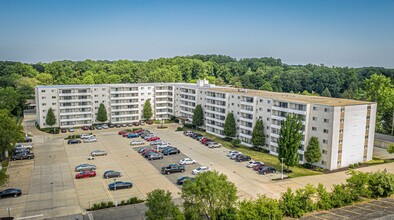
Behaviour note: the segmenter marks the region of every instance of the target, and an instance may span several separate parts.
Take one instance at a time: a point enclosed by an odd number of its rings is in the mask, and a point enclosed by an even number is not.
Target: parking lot
[[[33,132],[33,139],[35,160],[11,161],[7,172],[10,176],[10,182],[3,188],[12,187],[22,188],[23,192],[21,197],[0,200],[0,216],[8,216],[7,208],[11,207],[11,216],[22,217],[47,218],[57,216],[76,214],[83,212],[95,203],[106,201],[125,200],[132,196],[145,199],[147,193],[157,188],[168,190],[173,194],[174,198],[179,198],[180,187],[175,184],[177,179],[182,176],[192,176],[191,171],[199,166],[211,166],[213,170],[226,174],[232,182],[236,184],[239,190],[238,195],[242,198],[250,198],[262,194],[269,194],[271,193],[260,184],[268,182],[279,174],[258,175],[255,171],[245,167],[246,162],[240,163],[230,160],[226,155],[228,151],[224,148],[210,149],[190,137],[184,136],[182,132],[175,132],[176,125],[168,125],[168,129],[157,129],[157,125],[143,126],[181,150],[181,154],[177,155],[165,156],[163,160],[150,161],[140,155],[134,148],[140,148],[129,144],[132,139],[124,138],[117,132],[123,128],[116,128],[92,131],[99,141],[91,143],[85,143],[69,145],[64,138],[71,134],[87,133],[78,128],[74,133],[52,135],[37,131]],[[108,190],[108,184],[114,180],[101,177],[106,170],[113,170],[120,171],[123,175],[116,180],[132,182],[134,186],[130,189],[117,190],[116,192]],[[192,165],[186,165],[186,172],[164,175],[160,173],[161,167],[174,163],[185,157],[189,157],[196,160],[198,164]],[[92,178],[75,179],[75,166],[85,163],[97,165],[97,176]],[[95,160],[88,160],[89,153],[94,150],[106,150],[109,155],[96,157]],[[34,126],[30,125],[32,131]]]

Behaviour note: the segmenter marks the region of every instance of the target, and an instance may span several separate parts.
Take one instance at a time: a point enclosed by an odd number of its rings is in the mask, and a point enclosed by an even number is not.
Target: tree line
[[[205,77],[212,83],[219,85],[229,84],[239,87],[279,92],[291,92],[309,95],[317,95],[375,101],[379,103],[377,131],[389,134],[392,129],[394,91],[393,87],[394,69],[375,67],[352,68],[346,67],[330,67],[323,65],[286,65],[280,59],[268,58],[246,58],[238,60],[225,55],[194,55],[192,56],[179,56],[172,58],[162,58],[145,61],[130,61],[126,60],[110,61],[95,61],[91,60],[79,61],[57,61],[49,63],[43,63],[29,64],[17,62],[0,61],[0,86],[3,90],[9,87],[17,91],[21,96],[13,100],[22,100],[32,96],[34,85],[72,84],[97,84],[159,82],[191,82]],[[18,109],[23,108],[23,103],[10,105],[14,115],[18,114]]]

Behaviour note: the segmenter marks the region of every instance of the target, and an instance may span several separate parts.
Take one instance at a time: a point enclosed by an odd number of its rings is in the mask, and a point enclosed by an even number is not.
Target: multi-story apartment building
[[[296,114],[301,118],[303,139],[299,151],[301,164],[305,161],[303,155],[311,136],[319,139],[322,155],[321,161],[316,165],[331,170],[347,166],[354,163],[371,160],[373,147],[376,115],[376,103],[366,102],[353,100],[270,92],[257,90],[238,89],[229,87],[220,87],[210,84],[205,80],[199,80],[197,84],[183,83],[112,84],[108,85],[78,85],[36,86],[37,122],[42,127],[46,127],[45,120],[47,112],[50,107],[54,110],[57,120],[56,126],[65,127],[76,127],[96,123],[96,115],[100,103],[104,103],[107,109],[109,121],[113,123],[121,123],[132,122],[141,120],[143,106],[146,100],[150,99],[153,110],[153,118],[159,119],[167,118],[171,115],[179,116],[191,120],[195,107],[201,104],[205,114],[205,128],[207,132],[217,136],[224,137],[224,124],[226,116],[231,111],[234,115],[236,120],[237,136],[245,146],[252,146],[251,140],[253,128],[257,120],[262,120],[265,128],[266,140],[264,148],[272,154],[277,156],[278,146],[278,140],[282,121],[286,118],[287,114]]]

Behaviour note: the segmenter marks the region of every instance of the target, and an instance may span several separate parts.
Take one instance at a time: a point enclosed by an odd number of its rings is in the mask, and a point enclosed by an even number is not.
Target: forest
[[[238,87],[279,92],[288,92],[304,94],[372,101],[378,102],[377,131],[386,134],[392,134],[392,124],[394,108],[394,70],[380,67],[364,67],[360,68],[342,67],[309,64],[305,65],[287,65],[279,59],[271,58],[249,58],[237,59],[223,55],[195,55],[191,56],[179,56],[171,58],[161,58],[144,61],[131,61],[127,60],[109,61],[98,60],[72,61],[67,60],[48,63],[39,63],[31,64],[18,62],[0,61],[0,109],[6,108],[15,115],[20,115],[25,105],[25,100],[33,97],[35,85],[70,84],[101,84],[124,83],[162,82],[193,82],[197,79],[206,78],[212,83],[219,85],[231,85]]]

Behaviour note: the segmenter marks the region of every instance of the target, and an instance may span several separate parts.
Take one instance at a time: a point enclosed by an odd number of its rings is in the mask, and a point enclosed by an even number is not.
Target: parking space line
[[[40,215],[35,215],[31,216],[21,217],[17,218],[17,220],[21,220],[26,219],[37,218],[45,216],[42,214],[38,214]]]

